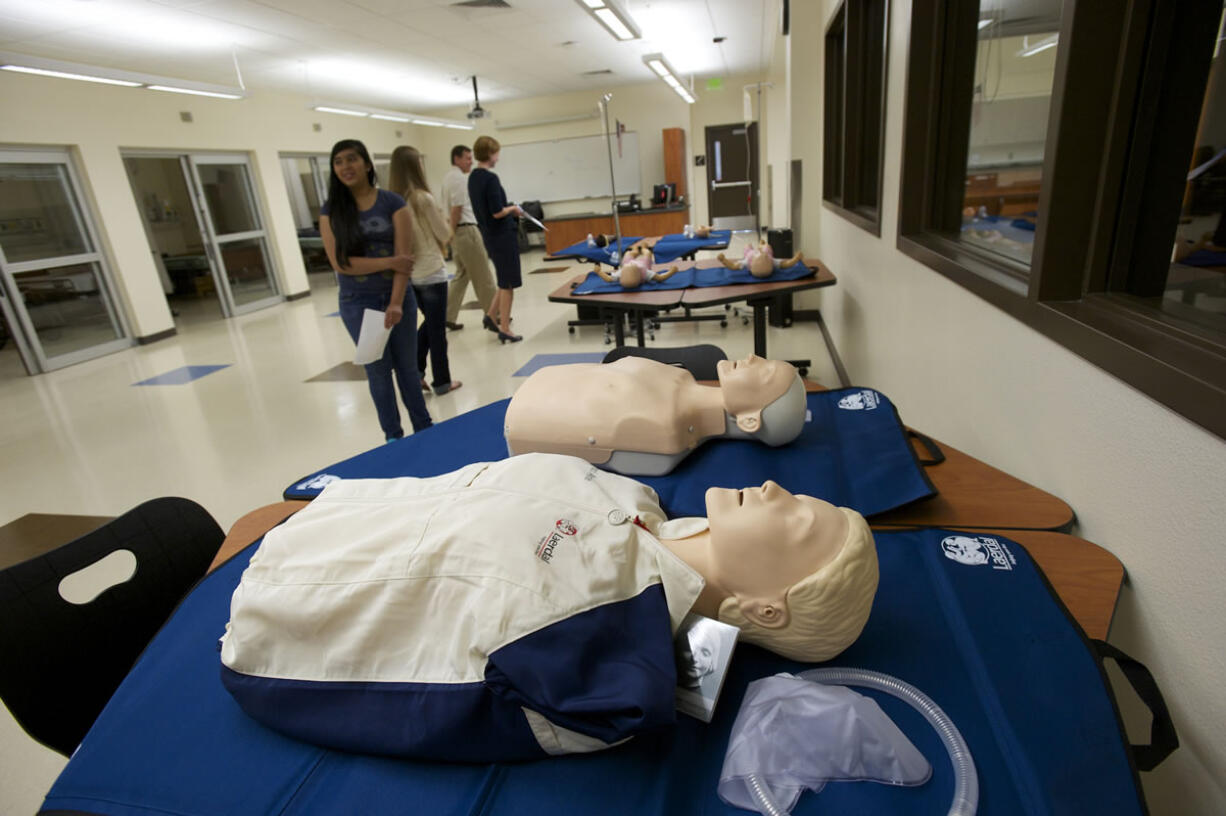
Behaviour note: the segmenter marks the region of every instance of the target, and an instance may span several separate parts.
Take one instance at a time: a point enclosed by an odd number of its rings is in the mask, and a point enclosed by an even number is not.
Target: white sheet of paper
[[[544,231],[548,231],[542,222],[538,220],[531,215],[526,212],[521,210],[522,216],[523,217],[542,229]]]
[[[365,308],[354,360],[354,364],[363,365],[375,362],[381,358],[391,330],[384,328],[385,312]]]

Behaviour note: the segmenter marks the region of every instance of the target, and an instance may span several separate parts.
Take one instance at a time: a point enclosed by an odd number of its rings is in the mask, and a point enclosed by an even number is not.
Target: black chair
[[[149,641],[187,593],[206,572],[224,538],[224,532],[204,508],[185,498],[158,498],[142,504],[96,530],[44,554],[0,571],[0,649],[3,653],[3,667],[0,671],[0,697],[18,722],[36,740],[64,755],[71,755]],[[135,555],[136,569],[130,580],[108,588],[86,603],[73,603],[61,597],[61,580],[123,549]]]
[[[669,348],[657,347],[621,346],[608,352],[601,363],[609,363],[627,356],[639,356],[684,368],[692,374],[696,380],[718,380],[716,364],[720,361],[728,359],[723,350],[713,344],[701,344],[690,346]]]

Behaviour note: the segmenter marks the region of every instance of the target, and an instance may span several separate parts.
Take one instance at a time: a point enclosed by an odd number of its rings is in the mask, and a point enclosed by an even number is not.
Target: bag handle
[[[933,439],[923,434],[912,429],[907,429],[908,436],[917,439],[928,452],[929,459],[919,459],[920,464],[924,466],[933,466],[944,462],[946,457],[943,452]]]
[[[1092,643],[1101,659],[1114,659],[1132,687],[1150,711],[1152,716],[1150,743],[1146,745],[1129,744],[1137,768],[1142,771],[1152,771],[1179,747],[1179,741],[1174,724],[1164,699],[1152,674],[1143,664],[1105,641],[1093,639]]]

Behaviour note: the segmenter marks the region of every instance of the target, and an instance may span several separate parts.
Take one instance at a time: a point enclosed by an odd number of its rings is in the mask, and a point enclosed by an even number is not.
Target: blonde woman
[[[412,283],[423,318],[417,337],[417,364],[423,386],[427,389],[425,375],[427,357],[431,364],[433,392],[440,395],[458,389],[463,383],[451,378],[447,350],[446,326],[447,286],[444,247],[450,232],[427,185],[420,152],[411,146],[399,146],[392,153],[389,185],[392,191],[404,196],[412,213],[412,250],[414,255],[415,272]]]
[[[497,175],[492,171],[500,157],[500,143],[491,136],[480,136],[473,145],[473,154],[479,165],[468,175],[468,189],[473,210],[483,237],[488,256],[494,262],[498,291],[482,323],[486,328],[497,333],[500,343],[517,342],[524,338],[511,332],[511,308],[514,289],[522,285],[516,223],[515,216],[523,213],[518,206],[507,202],[506,195]]]

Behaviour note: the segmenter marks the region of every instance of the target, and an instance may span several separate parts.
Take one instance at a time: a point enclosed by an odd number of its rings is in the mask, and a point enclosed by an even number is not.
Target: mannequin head
[[[705,239],[709,237],[711,228],[704,225],[695,227],[693,231],[696,237]]]
[[[754,251],[749,259],[748,266],[748,271],[755,277],[766,277],[772,274],[774,270],[774,263],[773,252],[765,241],[762,241]]]
[[[875,546],[866,521],[857,513],[808,496],[795,496],[770,480],[759,488],[731,489],[711,488],[706,493],[709,527],[706,579],[727,594],[719,605],[719,619],[742,629],[742,639],[796,660],[823,661],[833,657],[855,641],[867,621],[879,578]]]
[[[737,430],[773,446],[793,441],[803,427],[805,401],[803,384],[796,369],[787,361],[769,360],[751,354],[744,360],[725,360],[717,363],[717,371],[725,410],[734,419]]]

